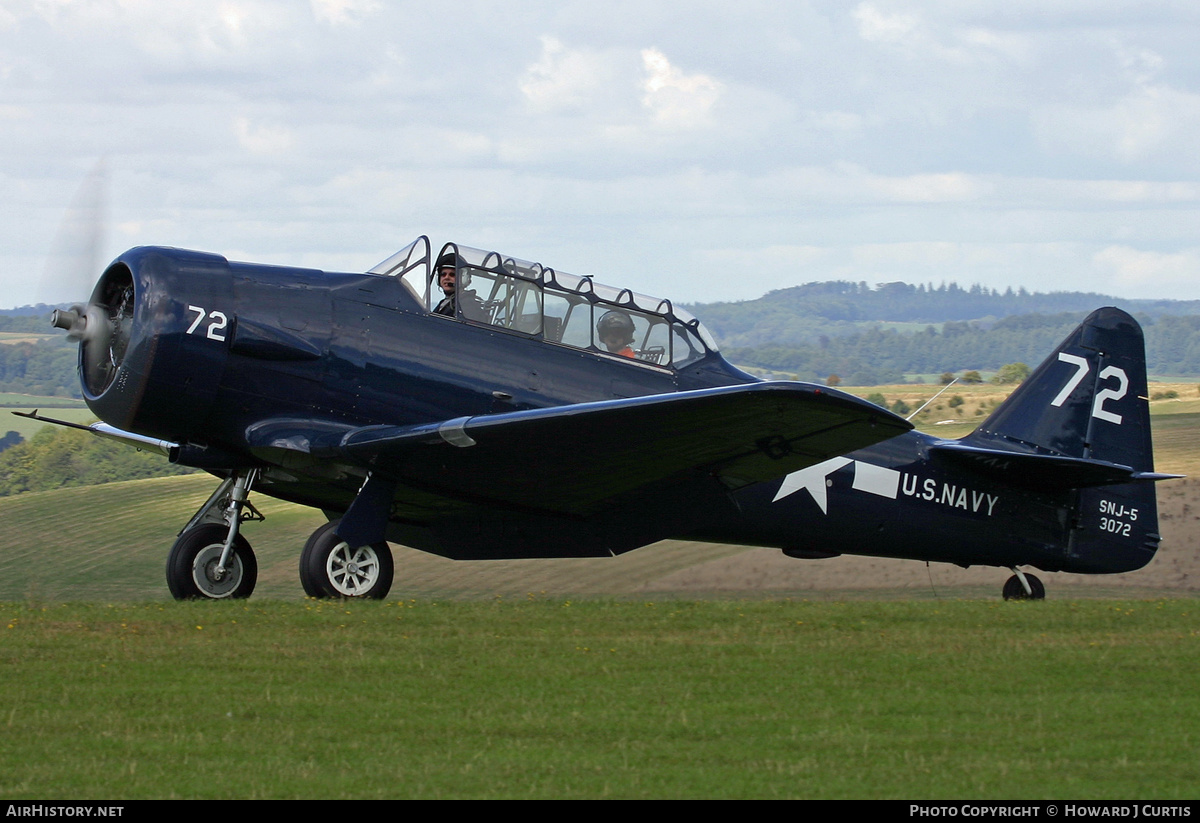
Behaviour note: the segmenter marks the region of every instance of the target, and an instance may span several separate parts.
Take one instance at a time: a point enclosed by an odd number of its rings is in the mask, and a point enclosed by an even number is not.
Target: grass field
[[[21,798],[929,798],[1195,798],[1200,727],[1200,639],[1195,601],[817,603],[771,601],[641,602],[533,600],[510,602],[397,601],[384,603],[274,602],[0,606],[0,657],[7,698],[0,761],[0,797]]]
[[[27,342],[32,342],[34,343],[45,340],[53,340],[58,339],[59,335],[52,333],[20,332],[0,332],[0,345],[5,344],[13,344]]]

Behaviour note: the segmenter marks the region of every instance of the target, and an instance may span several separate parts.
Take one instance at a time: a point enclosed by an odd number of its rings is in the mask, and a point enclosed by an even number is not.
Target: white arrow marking
[[[823,462],[789,474],[784,479],[772,502],[776,501],[804,489],[808,491],[823,513],[827,513],[826,477],[853,461],[844,457],[835,457]]]

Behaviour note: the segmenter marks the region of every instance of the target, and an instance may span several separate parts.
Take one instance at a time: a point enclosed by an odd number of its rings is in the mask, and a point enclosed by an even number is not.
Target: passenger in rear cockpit
[[[608,352],[631,358],[636,358],[636,354],[630,344],[634,341],[635,329],[633,321],[627,313],[613,310],[604,314],[597,323],[597,338]]]

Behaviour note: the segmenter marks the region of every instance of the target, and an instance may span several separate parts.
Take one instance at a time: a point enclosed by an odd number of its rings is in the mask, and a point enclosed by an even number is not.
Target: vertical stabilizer
[[[977,430],[962,440],[963,445],[1035,454],[1064,456],[1128,467],[1139,474],[1154,472],[1143,334],[1136,320],[1117,308],[1103,308],[1091,313]],[[1151,559],[1159,543],[1155,488],[1149,478],[1127,483],[1064,488],[1071,498],[1063,567],[1074,571],[1115,572],[1140,568]]]
[[[1057,348],[964,443],[1002,449],[1094,459],[1126,466],[1140,472],[1153,472],[1153,464],[1143,336],[1140,326],[1128,313],[1115,308],[1102,308],[1092,313]]]

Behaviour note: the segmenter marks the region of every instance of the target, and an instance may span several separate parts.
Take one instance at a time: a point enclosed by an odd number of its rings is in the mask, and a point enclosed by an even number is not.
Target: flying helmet
[[[438,259],[433,269],[432,279],[436,284],[440,278],[440,272],[443,267],[453,267],[456,271],[456,285],[464,289],[470,282],[470,276],[464,270],[466,262],[456,251],[445,251]]]
[[[597,329],[598,337],[602,340],[619,339],[621,345],[628,345],[633,341],[635,334],[635,325],[630,316],[624,312],[612,310],[605,313],[597,323]]]

